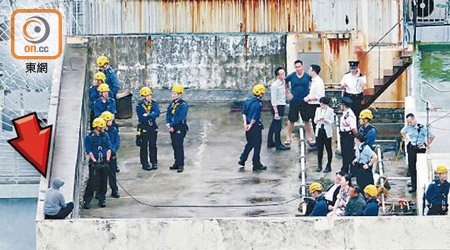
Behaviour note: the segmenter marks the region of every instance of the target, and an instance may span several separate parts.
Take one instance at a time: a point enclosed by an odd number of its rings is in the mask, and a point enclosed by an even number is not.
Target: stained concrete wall
[[[346,218],[265,218],[246,219],[242,218],[218,219],[133,219],[111,220],[88,219],[83,220],[45,221],[37,221],[37,249],[74,249],[74,245],[78,249],[216,249],[357,249],[450,249],[449,227],[450,217],[444,217],[348,217]]]
[[[118,70],[118,75],[122,89],[138,89],[144,85],[157,89],[166,89],[176,84],[181,84],[190,89],[250,89],[254,85],[259,83],[266,84],[274,80],[273,72],[277,66],[284,66],[286,61],[286,36],[282,34],[205,34],[199,35],[182,34],[174,35],[126,36],[90,37],[89,42],[90,52],[89,56],[90,76],[96,72],[95,60],[100,55],[105,55],[109,57],[114,68]]]

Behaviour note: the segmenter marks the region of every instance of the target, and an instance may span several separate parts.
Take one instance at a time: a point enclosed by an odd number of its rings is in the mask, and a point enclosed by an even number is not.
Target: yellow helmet
[[[106,92],[110,91],[109,86],[108,84],[104,83],[102,84],[100,84],[98,88],[98,91],[101,92]]]
[[[448,170],[445,166],[441,165],[437,167],[436,174],[439,174],[447,172]]]
[[[309,191],[310,193],[314,193],[315,191],[319,191],[323,190],[323,186],[319,183],[317,182],[312,183],[309,187]]]
[[[93,127],[95,128],[99,127],[102,128],[106,126],[106,122],[103,118],[99,117],[97,118],[95,118],[92,124]]]
[[[114,119],[114,114],[112,114],[112,113],[108,111],[104,111],[101,115],[100,117],[106,121],[106,122],[110,121]]]
[[[150,88],[146,87],[142,87],[140,90],[140,95],[143,96],[151,95],[152,94],[152,90]]]
[[[368,194],[373,197],[376,197],[378,192],[377,188],[375,186],[370,184],[371,185],[367,185],[364,189],[364,192]]]
[[[172,87],[172,92],[174,92],[184,94],[184,90],[183,86],[179,85],[176,85]]]
[[[105,83],[106,77],[107,76],[103,73],[101,72],[97,72],[99,73],[94,74],[94,79],[100,80],[104,83]]]
[[[253,91],[254,95],[257,95],[258,96],[263,93],[265,94],[266,93],[266,89],[262,84],[258,84],[254,86]]]
[[[97,59],[97,66],[100,67],[104,66],[105,64],[110,62],[108,58],[109,57],[103,56],[99,56]]]
[[[372,112],[368,109],[365,109],[361,111],[359,117],[359,118],[364,119],[368,119],[372,120],[373,118]]]

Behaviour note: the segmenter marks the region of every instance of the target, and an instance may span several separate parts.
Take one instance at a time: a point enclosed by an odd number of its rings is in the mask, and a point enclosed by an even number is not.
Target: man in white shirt
[[[311,64],[308,74],[312,77],[309,94],[304,98],[304,102],[307,103],[308,109],[308,117],[312,122],[314,132],[316,129],[316,123],[314,123],[315,113],[317,108],[320,107],[320,98],[325,96],[325,86],[323,81],[319,74],[321,70],[320,66],[315,64]],[[310,145],[315,145],[316,142],[312,139],[312,135],[311,130],[307,130],[305,125],[306,136]]]
[[[350,108],[352,104],[352,100],[348,97],[342,97],[342,107],[343,113],[340,119],[340,125],[341,149],[343,167],[340,170],[348,174],[349,173],[349,168],[355,155],[354,150],[354,136],[357,132],[356,122],[357,120],[355,115]],[[351,171],[350,172],[351,175],[355,176],[355,172]]]
[[[351,109],[358,118],[361,110],[361,102],[363,99],[363,91],[366,85],[366,76],[361,73],[358,67],[360,61],[349,61],[350,68],[350,72],[346,73],[343,77],[341,81],[341,86],[344,90],[344,96],[349,97],[352,101]]]
[[[289,150],[290,148],[283,145],[280,138],[281,134],[282,122],[284,115],[286,103],[286,99],[285,86],[284,82],[286,75],[285,71],[282,67],[278,67],[275,71],[275,75],[277,79],[271,86],[271,99],[273,119],[269,129],[268,136],[268,142],[267,147],[271,148],[275,146],[277,150]]]

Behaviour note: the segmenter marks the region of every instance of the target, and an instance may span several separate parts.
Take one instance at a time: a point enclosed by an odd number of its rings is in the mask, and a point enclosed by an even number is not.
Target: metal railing
[[[302,215],[306,214],[307,205],[304,201],[303,203],[304,198],[306,198],[306,155],[305,157],[306,149],[306,144],[304,136],[304,131],[303,127],[301,127],[299,133],[300,131],[300,141],[299,139],[300,147],[300,172],[299,176],[301,179],[301,188],[302,208]]]
[[[379,173],[380,177],[379,178],[381,190],[382,190],[381,195],[382,212],[383,214],[383,216],[386,212],[385,200],[386,198],[383,191],[384,191],[385,187],[384,184],[386,180],[386,176],[385,178],[384,173],[382,154],[382,149],[380,145],[377,145],[375,149],[378,159],[377,165],[378,164]]]
[[[411,24],[415,24],[419,26],[446,25],[450,24],[450,1],[446,0],[404,0],[404,16],[407,22]]]

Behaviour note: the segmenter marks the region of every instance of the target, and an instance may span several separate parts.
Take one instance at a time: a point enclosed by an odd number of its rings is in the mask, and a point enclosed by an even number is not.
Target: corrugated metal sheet
[[[87,0],[86,34],[153,33],[189,33],[258,32],[300,32],[323,31],[343,31],[362,30],[362,26],[367,23],[368,27],[367,31],[368,42],[375,42],[400,19],[402,8],[402,0],[251,0]],[[396,43],[402,40],[397,29],[384,41],[388,43]]]

